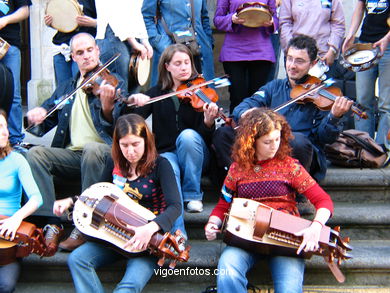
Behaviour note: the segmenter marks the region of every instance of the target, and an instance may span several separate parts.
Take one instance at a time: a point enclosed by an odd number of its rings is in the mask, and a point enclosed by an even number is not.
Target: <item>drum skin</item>
[[[83,14],[82,9],[79,3],[75,0],[50,0],[47,4],[46,10],[46,14],[52,16],[53,20],[51,26],[52,27],[57,30],[64,33],[68,33],[73,31],[77,29],[78,25],[76,19],[76,17]]]

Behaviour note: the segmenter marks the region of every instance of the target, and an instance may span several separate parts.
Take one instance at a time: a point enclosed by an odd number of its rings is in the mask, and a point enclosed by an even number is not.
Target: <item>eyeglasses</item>
[[[287,56],[286,61],[290,63],[294,63],[299,66],[303,65],[310,62],[310,60],[305,60],[300,58],[294,59],[293,57],[289,56]]]

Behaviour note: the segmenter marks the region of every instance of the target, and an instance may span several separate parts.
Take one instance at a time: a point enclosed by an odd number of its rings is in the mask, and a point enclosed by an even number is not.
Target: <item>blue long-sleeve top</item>
[[[4,158],[0,160],[0,215],[11,216],[21,208],[22,187],[24,189],[28,198],[36,200],[39,207],[43,203],[41,194],[35,181],[34,181],[32,173],[27,161],[22,155],[13,151]]]
[[[313,144],[318,161],[319,171],[312,176],[319,180],[323,179],[326,172],[326,158],[323,149],[324,145],[333,143],[337,138],[342,128],[342,123],[339,123],[339,119],[334,116],[328,111],[321,111],[312,103],[307,103],[303,104],[293,103],[277,112],[284,116],[290,125],[293,132],[299,132],[308,137]],[[275,80],[262,87],[250,97],[243,100],[233,111],[233,119],[237,122],[241,116],[246,110],[257,107],[265,107],[273,109],[290,100],[291,87],[287,78]]]

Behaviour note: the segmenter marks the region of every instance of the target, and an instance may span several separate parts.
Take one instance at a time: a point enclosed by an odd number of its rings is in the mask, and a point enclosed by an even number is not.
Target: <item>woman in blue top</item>
[[[9,237],[13,240],[16,232],[20,225],[23,219],[32,214],[42,203],[42,197],[32,175],[31,170],[25,158],[19,153],[12,151],[9,141],[9,132],[7,127],[6,112],[0,109],[0,167],[1,171],[0,176],[0,215],[9,217],[0,221],[0,237]],[[13,292],[20,270],[20,262],[16,261],[6,265],[0,265],[0,292]],[[22,186],[25,191],[29,199],[25,205],[21,206]]]
[[[207,8],[207,4],[206,0],[149,0],[143,2],[142,12],[149,37],[149,41],[152,46],[154,51],[151,80],[151,86],[157,85],[158,75],[158,64],[161,55],[165,48],[174,42],[168,34],[174,32],[183,32],[188,30],[192,25],[192,8],[194,12],[194,29],[197,42],[199,44],[200,56],[197,56],[195,62],[200,61],[201,69],[196,63],[198,72],[203,73],[206,80],[214,79],[213,38]],[[169,31],[166,31],[162,23],[162,18],[165,22]],[[157,14],[158,18],[156,23],[155,19]]]

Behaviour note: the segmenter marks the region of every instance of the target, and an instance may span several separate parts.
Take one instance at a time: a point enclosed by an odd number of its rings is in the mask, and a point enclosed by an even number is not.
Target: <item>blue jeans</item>
[[[9,138],[11,145],[22,142],[25,136],[22,132],[22,103],[20,89],[21,54],[19,48],[15,46],[10,46],[9,50],[2,60],[0,61],[9,68],[12,73],[14,81],[14,96],[8,121],[8,127],[10,134]]]
[[[17,281],[19,276],[20,270],[20,260],[15,261],[17,262],[13,262],[7,265],[1,266],[0,267],[0,293],[9,293],[14,292],[16,284]]]
[[[171,234],[173,234],[179,229],[186,238],[187,240],[188,238],[187,233],[185,228],[184,219],[184,212],[183,199],[181,187],[180,174],[180,169],[177,160],[177,156],[175,152],[166,152],[161,154],[161,156],[167,159],[170,163],[174,172],[177,186],[178,186],[178,190],[180,194],[181,204],[182,207],[180,216],[176,219],[173,225],[171,230]]]
[[[128,90],[128,83],[129,69],[130,55],[129,50],[125,43],[121,41],[118,37],[116,37],[109,24],[106,29],[105,38],[97,40],[97,44],[100,50],[100,60],[105,64],[114,54],[119,53],[121,54],[119,58],[108,67],[110,71],[118,74],[123,80],[123,89]]]
[[[125,258],[122,255],[107,247],[103,244],[91,242],[87,242],[71,253],[68,258],[68,264],[73,280],[76,292],[83,293],[103,293],[104,289],[95,270],[96,269]],[[121,292],[125,293],[136,292],[141,292],[153,274],[154,270],[158,268],[156,257],[147,255],[148,256],[141,256],[128,259],[125,273],[122,279],[117,285],[113,292]]]
[[[242,293],[247,292],[247,285],[248,281],[246,277],[247,273],[256,262],[261,259],[267,259],[268,261],[274,285],[274,289],[276,293],[302,293],[304,271],[305,265],[304,260],[300,258],[280,256],[264,256],[246,251],[240,248],[230,246],[226,246],[221,255],[218,265],[218,271],[217,282],[218,292],[229,293]]]
[[[81,180],[82,192],[91,185],[100,181],[102,170],[104,169],[106,156],[111,152],[110,146],[103,143],[92,142],[85,144],[83,151],[74,151],[67,149],[37,146],[31,149],[27,152],[27,160],[30,166],[35,180],[41,192],[43,199],[43,205],[33,214],[40,216],[54,216],[52,211],[55,198],[55,192],[53,178],[54,175],[62,179],[66,179]]]
[[[390,128],[390,46],[388,46],[384,54],[377,65],[368,70],[356,73],[356,85],[357,103],[361,104],[366,110],[368,116],[367,120],[355,118],[355,127],[360,130],[368,132],[371,137],[375,138],[375,131],[377,131],[376,142],[383,145],[386,141],[386,137],[387,133]],[[378,99],[379,121],[377,129],[375,123],[375,83],[377,78],[379,78],[379,95]]]
[[[207,167],[209,160],[209,151],[201,135],[192,129],[186,129],[181,132],[176,140],[176,151],[169,153],[165,153],[162,155],[169,160],[174,170],[176,176],[177,182],[181,182],[181,192],[185,203],[192,200],[202,200],[203,194],[201,190],[201,181],[202,171]]]
[[[79,70],[78,69],[77,63],[72,60],[68,61],[69,62],[66,61],[64,56],[60,53],[53,56],[53,62],[54,68],[57,87],[64,82],[66,82],[77,74]]]

